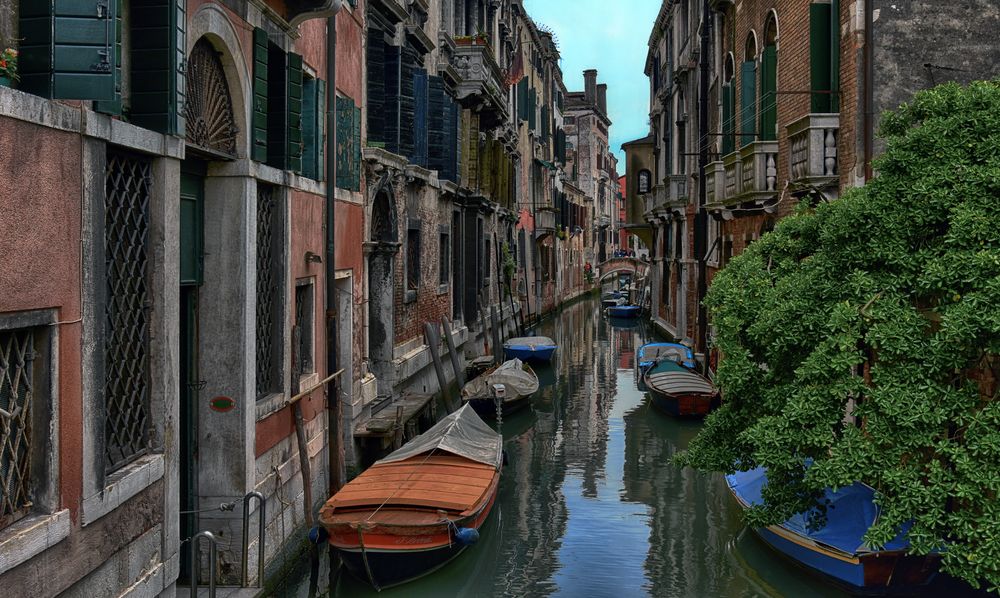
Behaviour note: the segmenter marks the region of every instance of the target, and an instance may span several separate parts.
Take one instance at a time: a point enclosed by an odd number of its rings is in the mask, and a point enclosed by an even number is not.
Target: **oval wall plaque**
[[[230,411],[235,408],[236,404],[235,400],[229,397],[222,396],[218,396],[210,399],[210,408],[216,412],[225,413]]]

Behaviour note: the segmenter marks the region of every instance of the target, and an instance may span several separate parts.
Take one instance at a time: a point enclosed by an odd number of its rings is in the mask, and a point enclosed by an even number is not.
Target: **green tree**
[[[1000,586],[1000,420],[997,384],[1000,349],[1000,81],[974,83],[965,88],[951,83],[917,94],[911,102],[884,116],[880,132],[887,148],[875,165],[879,176],[837,200],[812,207],[804,205],[735,259],[714,280],[706,301],[718,333],[716,344],[723,356],[717,378],[726,398],[678,463],[725,472],[768,466],[765,504],[746,513],[750,526],[773,524],[816,505],[822,489],[861,481],[873,487],[883,514],[865,537],[871,546],[881,546],[893,538],[903,523],[913,521],[908,535],[914,553],[943,552],[942,569],[975,585]]]

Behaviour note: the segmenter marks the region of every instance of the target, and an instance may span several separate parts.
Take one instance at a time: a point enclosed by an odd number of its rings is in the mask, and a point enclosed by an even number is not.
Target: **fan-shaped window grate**
[[[238,132],[230,93],[223,66],[218,53],[208,40],[203,38],[196,43],[188,60],[187,71],[187,95],[184,109],[186,121],[186,138],[189,143],[212,152],[232,156],[236,156],[236,136]]]

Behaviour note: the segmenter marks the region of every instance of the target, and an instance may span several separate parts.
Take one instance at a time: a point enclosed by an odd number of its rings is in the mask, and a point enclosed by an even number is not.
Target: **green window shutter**
[[[318,179],[317,172],[318,161],[317,156],[318,119],[317,100],[318,80],[313,78],[306,78],[303,83],[302,118],[302,174],[307,177],[316,180]]]
[[[528,93],[529,98],[528,103],[527,119],[531,130],[535,130],[537,127],[537,118],[536,114],[537,104],[537,96],[536,91],[532,88]]]
[[[116,10],[115,27],[115,38],[114,51],[115,55],[114,82],[114,99],[110,100],[99,100],[94,103],[94,111],[115,115],[121,115],[123,110],[122,89],[123,82],[122,71],[122,15],[123,11],[122,0],[115,0]]]
[[[352,162],[353,152],[353,124],[354,102],[349,98],[337,96],[336,101],[336,140],[337,144],[336,167],[336,186],[343,189],[348,189],[352,188],[353,168]]]
[[[321,79],[317,79],[317,98],[316,102],[317,106],[316,149],[317,160],[316,165],[316,180],[326,180],[325,169],[326,167],[325,158],[327,138],[326,117],[326,81]]]
[[[111,101],[117,100],[116,85],[119,81],[117,0],[50,0],[46,2],[21,2],[19,23],[20,49],[19,63],[21,80],[19,89],[48,98]]]
[[[811,91],[829,92],[831,88],[831,63],[830,54],[831,44],[830,40],[831,24],[830,4],[823,4],[815,3],[810,5],[810,71]],[[831,96],[827,93],[812,93],[811,98],[811,111],[820,113],[831,112]]]
[[[268,60],[269,56],[267,32],[260,28],[254,28],[253,33],[253,85],[252,140],[251,155],[252,159],[264,163],[267,159],[268,125]]]
[[[756,111],[756,65],[754,61],[748,61],[741,64],[741,90],[740,97],[741,131],[741,146],[755,141]]]
[[[762,59],[761,80],[760,136],[761,140],[776,140],[777,106],[776,81],[777,61],[776,46],[769,45],[764,47]]]
[[[352,171],[352,189],[355,191],[360,191],[360,186],[362,162],[361,131],[361,121],[362,111],[360,107],[352,105],[353,115],[352,148],[353,154]]]
[[[543,143],[548,140],[549,132],[549,122],[548,107],[544,105],[541,109],[541,138]]]
[[[268,101],[267,124],[267,164],[276,168],[283,169],[288,168],[289,160],[289,143],[288,100],[289,82],[288,55],[280,47],[272,43],[268,43]]]
[[[183,113],[185,86],[183,67],[186,56],[185,5],[184,0],[130,0],[131,60],[129,95],[130,120],[136,125],[167,134],[184,135],[184,123]]]
[[[528,121],[529,104],[528,81],[527,77],[525,77],[517,84],[517,105],[518,119]]]
[[[726,155],[735,151],[734,134],[735,129],[734,98],[734,90],[732,81],[722,86],[723,110],[722,117],[723,121],[722,126],[722,154]]]
[[[287,58],[288,67],[287,84],[287,156],[286,169],[302,173],[303,136],[302,127],[303,90],[302,56],[294,53],[288,53]]]

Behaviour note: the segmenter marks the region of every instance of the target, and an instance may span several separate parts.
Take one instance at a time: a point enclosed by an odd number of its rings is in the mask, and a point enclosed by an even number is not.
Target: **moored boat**
[[[531,395],[539,389],[539,379],[530,366],[516,358],[506,361],[467,383],[461,390],[462,399],[470,405],[480,415],[486,417],[495,417],[497,401],[501,402],[501,415],[507,415],[529,404]]]
[[[557,347],[554,341],[550,338],[542,336],[532,336],[530,337],[523,337],[511,338],[504,343],[504,353],[506,359],[512,359],[516,358],[526,362],[550,362]]]
[[[710,381],[696,372],[675,361],[663,360],[651,366],[644,375],[644,381],[654,405],[666,413],[676,416],[703,416],[718,404],[718,391]]]
[[[406,582],[431,572],[447,563],[478,539],[478,531],[488,516],[496,499],[502,461],[502,438],[482,421],[470,406],[466,405],[359,475],[328,500],[320,511],[319,520],[328,532],[330,544],[338,550],[347,569],[353,574],[380,589]]]
[[[607,312],[610,317],[621,318],[637,318],[641,310],[640,306],[634,305],[629,305],[618,305],[607,307]]]
[[[859,482],[837,490],[827,489],[823,500],[828,505],[825,522],[820,528],[810,524],[808,513],[797,514],[781,524],[754,530],[764,542],[799,565],[854,594],[876,595],[909,593],[930,582],[938,570],[939,555],[922,556],[907,554],[909,543],[905,537],[905,529],[882,549],[873,549],[864,544],[863,537],[879,515],[872,488]],[[731,492],[743,509],[762,503],[761,492],[767,481],[766,468],[758,468],[754,470],[727,475],[726,480]]]
[[[676,362],[693,370],[696,366],[692,350],[683,344],[667,342],[655,342],[642,345],[637,349],[635,366],[637,386],[640,391],[648,391],[644,379],[645,372],[659,361],[667,360]]]
[[[618,291],[612,291],[602,295],[602,306],[607,307],[618,305],[623,298],[622,292]]]

